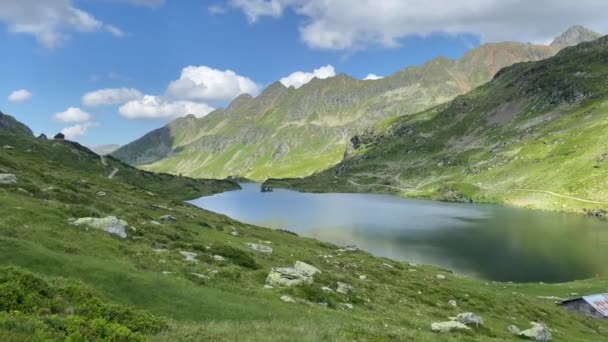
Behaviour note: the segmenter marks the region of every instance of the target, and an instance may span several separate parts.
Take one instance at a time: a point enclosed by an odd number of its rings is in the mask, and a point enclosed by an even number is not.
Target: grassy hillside
[[[113,153],[119,159],[147,170],[199,177],[224,178],[228,176],[240,176],[261,180],[271,177],[294,177],[305,176],[334,165],[340,161],[349,137],[366,127],[384,119],[421,111],[446,102],[487,82],[502,68],[518,62],[539,60],[552,56],[564,46],[600,36],[582,28],[573,28],[558,39],[556,44],[548,46],[509,42],[484,45],[472,50],[460,59],[452,60],[441,57],[418,67],[411,67],[379,80],[359,80],[343,75],[322,80],[316,79],[298,89],[286,88],[278,82],[273,84],[257,97],[242,95],[233,101],[228,108],[218,110],[199,120],[193,116],[177,119],[166,126],[148,134]]]
[[[571,292],[590,293],[605,291],[606,277],[556,285],[491,283],[465,278],[440,269],[377,258],[361,251],[347,252],[336,246],[284,232],[247,225],[194,207],[181,201],[186,198],[235,188],[234,184],[226,181],[201,181],[138,171],[109,158],[104,160],[75,144],[34,139],[0,130],[0,142],[13,148],[0,148],[0,172],[16,175],[16,184],[0,184],[0,341],[90,340],[105,341],[294,341],[367,341],[412,340],[500,341],[516,338],[506,329],[511,323],[527,329],[530,321],[541,322],[551,328],[555,341],[594,341],[608,333],[608,322],[568,313],[540,295],[567,297]],[[312,284],[285,288],[264,288],[264,282],[272,267],[292,266],[297,261],[303,261],[320,269]],[[484,325],[470,330],[440,335],[431,331],[431,324],[470,310],[484,318]],[[71,219],[110,216],[126,221],[126,239],[90,227],[72,225]],[[271,255],[251,250],[244,243],[259,243],[273,248]],[[338,281],[353,286],[344,294],[337,292]],[[195,262],[189,260],[182,252],[196,253]],[[279,297],[289,295],[296,303],[283,302]],[[161,220],[162,215],[172,215],[176,222]],[[117,167],[118,171],[111,180],[108,175]]]
[[[608,209],[608,193],[603,185],[608,181],[608,55],[608,36],[596,41],[565,49],[555,57],[543,61],[518,64],[503,70],[489,83],[449,103],[430,110],[385,121],[352,139],[344,159],[338,166],[309,178],[283,181],[272,181],[275,185],[315,191],[341,191],[393,193],[408,197],[419,197],[458,201],[501,202],[524,207],[575,211]]]

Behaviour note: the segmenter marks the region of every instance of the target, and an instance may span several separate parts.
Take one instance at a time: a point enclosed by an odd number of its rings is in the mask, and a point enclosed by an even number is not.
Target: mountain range
[[[602,217],[608,205],[608,193],[604,185],[608,180],[608,49],[608,35],[597,40],[566,48],[552,58],[535,62],[521,63],[502,69],[492,81],[446,104],[418,113],[385,120],[353,137],[341,163],[333,168],[304,179],[273,180],[274,185],[310,191],[329,191],[392,193],[404,196],[468,202],[498,202],[538,209],[585,212]]]
[[[219,109],[202,118],[191,115],[175,120],[163,127],[153,131],[113,152],[112,156],[146,170],[200,177],[220,178],[235,176],[261,180],[271,177],[302,177],[328,168],[341,161],[348,142],[353,135],[382,120],[419,112],[449,101],[489,81],[503,68],[517,63],[542,60],[553,56],[563,48],[600,37],[600,35],[583,27],[576,26],[569,29],[548,45],[539,45],[511,42],[485,44],[470,51],[460,59],[453,60],[441,57],[417,67],[410,67],[379,80],[359,80],[342,74],[326,79],[315,79],[299,88],[287,88],[278,82],[272,84],[256,97],[245,94],[238,97],[225,109]]]

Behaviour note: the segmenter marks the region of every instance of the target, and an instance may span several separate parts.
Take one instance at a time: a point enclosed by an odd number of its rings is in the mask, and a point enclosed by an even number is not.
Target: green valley
[[[486,282],[467,278],[441,269],[378,258],[353,248],[347,249],[282,231],[251,226],[195,207],[180,200],[239,188],[230,181],[206,181],[139,171],[111,158],[102,158],[76,143],[34,138],[26,128],[5,114],[1,120],[12,124],[0,127],[0,180],[0,338],[5,341],[91,340],[104,341],[226,341],[347,340],[354,341],[417,340],[498,341],[516,337],[506,327],[515,324],[527,330],[530,321],[539,322],[551,329],[554,340],[590,341],[608,333],[608,323],[565,311],[543,297],[603,291],[606,278],[551,285]],[[471,311],[483,318],[483,325],[471,326],[444,336],[432,331],[431,324]],[[274,268],[288,272],[294,263],[303,278],[271,278]],[[281,281],[295,282],[296,286],[286,286]]]

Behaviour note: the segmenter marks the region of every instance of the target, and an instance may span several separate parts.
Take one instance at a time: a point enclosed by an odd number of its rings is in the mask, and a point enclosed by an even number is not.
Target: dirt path
[[[118,168],[114,168],[112,172],[109,174],[107,178],[109,179],[113,179],[113,178],[117,173],[119,170]]]
[[[608,202],[594,201],[576,197],[559,194],[551,191],[532,189],[521,189],[517,188],[511,189],[500,189],[486,188],[482,188],[483,190],[498,191],[520,191],[525,192],[542,193],[558,197],[563,198],[574,200],[587,203],[597,204],[608,205]]]
[[[480,187],[484,190],[489,191],[502,191],[506,192],[511,191],[516,191],[547,194],[553,196],[582,202],[587,203],[604,205],[608,205],[608,202],[597,201],[580,198],[561,194],[550,191],[545,190],[516,188],[512,189],[498,189],[494,188]],[[409,188],[410,189],[396,187],[394,186],[379,184],[374,184],[370,186],[378,186],[385,187],[402,191],[407,192],[415,192],[420,190]],[[356,186],[363,187],[364,185],[355,182],[349,179],[348,182]]]

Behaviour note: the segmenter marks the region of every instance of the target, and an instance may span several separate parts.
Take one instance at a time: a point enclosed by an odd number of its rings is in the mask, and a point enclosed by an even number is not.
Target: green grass
[[[0,169],[17,174],[18,184],[0,186],[0,285],[6,272],[34,281],[10,282],[10,291],[0,291],[0,301],[6,293],[22,293],[20,306],[0,306],[0,338],[7,341],[62,340],[71,334],[81,334],[84,340],[132,340],[139,338],[156,341],[198,341],[206,339],[223,341],[364,341],[417,340],[495,341],[513,339],[505,328],[512,323],[526,328],[531,320],[544,322],[553,330],[556,341],[591,341],[608,332],[608,323],[569,313],[538,296],[566,296],[571,292],[600,292],[608,279],[600,278],[559,285],[490,283],[458,276],[448,271],[428,266],[413,266],[359,252],[340,252],[337,246],[279,231],[247,225],[181,202],[178,189],[188,189],[181,199],[191,198],[198,188],[201,195],[234,188],[233,183],[221,181],[201,183],[189,179],[140,173],[121,164],[102,165],[98,158],[71,145],[0,135],[14,150],[0,150]],[[313,285],[291,288],[264,289],[265,280],[270,268],[289,266],[299,259],[321,269]],[[469,332],[439,336],[431,332],[430,324],[465,311],[473,311],[485,319],[486,325]],[[114,215],[129,222],[128,238],[122,239],[103,232],[69,224],[69,217]],[[93,304],[83,298],[64,296],[65,284],[76,284],[75,293],[92,293],[97,311],[88,310]],[[346,295],[321,291],[322,286],[335,287],[338,281],[354,286],[353,293]],[[274,250],[269,256],[246,249],[245,242],[269,244]],[[197,252],[197,264],[185,260],[180,251]],[[166,214],[174,216],[178,223],[153,223]],[[105,176],[108,168],[122,168],[113,180]],[[279,298],[286,293],[299,303],[284,303]],[[48,290],[33,290],[31,284],[47,284]],[[458,300],[458,309],[448,305],[449,300]],[[224,261],[213,260],[215,253],[224,256]],[[343,303],[353,304],[354,310],[345,309]],[[443,274],[448,279],[438,280],[436,274]],[[208,276],[203,280],[192,273]]]

